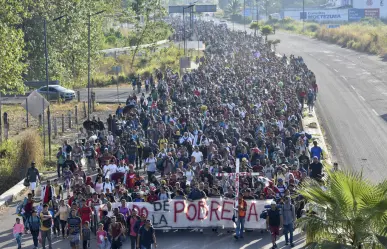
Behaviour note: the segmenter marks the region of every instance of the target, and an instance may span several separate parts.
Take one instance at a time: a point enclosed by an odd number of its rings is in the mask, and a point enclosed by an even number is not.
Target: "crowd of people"
[[[169,199],[196,200],[204,198],[221,198],[237,199],[235,239],[243,238],[244,220],[246,213],[246,201],[269,199],[273,201],[265,216],[268,228],[272,234],[274,249],[279,235],[279,229],[283,226],[287,244],[293,245],[294,221],[302,215],[304,200],[297,193],[298,186],[308,177],[321,181],[323,152],[315,140],[313,148],[309,149],[310,135],[302,130],[301,123],[304,99],[310,107],[309,92],[315,98],[317,91],[316,78],[299,57],[278,57],[262,39],[240,31],[231,31],[224,26],[209,22],[197,21],[195,25],[201,39],[206,45],[205,56],[201,58],[199,68],[180,75],[167,68],[158,70],[146,80],[150,92],[129,96],[125,106],[118,106],[116,113],[110,115],[105,122],[98,117],[86,122],[84,126],[88,133],[87,139],[73,143],[67,141],[57,151],[58,179],[42,184],[40,202],[35,204],[35,187],[41,176],[33,161],[26,177],[31,191],[20,207],[24,226],[17,221],[14,228],[15,237],[21,249],[20,236],[30,231],[36,249],[40,241],[43,248],[52,248],[52,234],[68,238],[71,248],[88,248],[94,230],[99,248],[120,248],[126,240],[130,240],[131,248],[149,249],[157,245],[155,231],[148,217],[136,210],[129,210],[125,207],[128,202],[152,202]],[[221,173],[235,173],[237,159],[241,172],[256,173],[270,180],[265,186],[250,173],[239,177],[240,188],[236,191],[234,178]],[[122,207],[103,211],[101,220],[95,220],[94,207],[105,203],[108,207],[119,201]],[[177,34],[184,31],[181,20],[171,20]]]

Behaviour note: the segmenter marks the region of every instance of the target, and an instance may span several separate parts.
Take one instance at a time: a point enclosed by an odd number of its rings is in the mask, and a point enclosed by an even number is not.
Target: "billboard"
[[[359,21],[363,18],[365,17],[365,10],[363,9],[348,9],[348,21],[350,22],[355,21]]]
[[[346,9],[324,9],[320,10],[308,10],[304,13],[301,11],[284,11],[284,17],[289,17],[296,20],[302,20],[303,18],[308,21],[324,22],[337,21],[348,21],[348,10]]]
[[[169,14],[176,13],[183,13],[183,8],[185,8],[185,12],[187,12],[187,13],[191,11],[185,7],[189,6],[187,5],[182,5],[178,6],[169,6]]]
[[[196,5],[195,8],[195,12],[199,13],[208,12],[216,12],[217,10],[217,5]]]
[[[366,9],[364,10],[365,14],[365,17],[373,18],[378,19],[380,16],[380,9],[378,8],[374,9]]]

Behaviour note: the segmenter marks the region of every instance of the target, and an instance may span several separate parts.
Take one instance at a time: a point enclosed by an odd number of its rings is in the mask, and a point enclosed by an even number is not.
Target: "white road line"
[[[333,69],[334,71],[338,73],[339,71],[335,69]]]
[[[331,65],[327,64],[325,65],[329,67]]]
[[[379,116],[379,115],[373,108],[372,111],[373,111],[375,115]]]
[[[352,85],[350,85],[353,90],[356,90],[356,88]]]
[[[359,98],[363,100],[364,102],[365,100],[365,98],[363,97],[359,94]]]
[[[346,77],[344,76],[340,76],[346,81],[348,81]]]

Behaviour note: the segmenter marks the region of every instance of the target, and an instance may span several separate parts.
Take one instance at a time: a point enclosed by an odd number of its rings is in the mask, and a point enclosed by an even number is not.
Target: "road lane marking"
[[[340,76],[346,81],[348,81],[346,77],[344,76]]]
[[[363,100],[364,102],[365,100],[365,98],[359,94],[358,93],[359,98]]]
[[[373,111],[375,115],[379,116],[379,115],[373,108],[372,111]]]
[[[352,84],[351,87],[353,90],[357,90],[356,89]]]
[[[334,71],[338,73],[339,71],[335,69],[333,69]]]
[[[331,65],[327,64],[325,65],[329,67]]]

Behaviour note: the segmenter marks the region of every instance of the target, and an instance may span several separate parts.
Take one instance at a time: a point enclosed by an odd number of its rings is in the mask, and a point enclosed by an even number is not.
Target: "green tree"
[[[320,184],[313,180],[309,180],[304,183],[299,193],[306,198],[313,209],[314,213],[308,212],[306,216],[297,221],[298,225],[306,231],[306,236],[307,248],[315,248],[330,249],[334,248],[365,249],[374,249],[385,248],[380,241],[385,240],[387,233],[387,180],[379,184],[366,180],[361,173],[347,172],[328,172],[329,178],[325,187],[323,189]]]
[[[254,22],[250,24],[250,29],[253,29],[254,31],[254,35],[255,37],[258,29],[259,31],[260,26],[261,25],[257,22]]]
[[[29,9],[30,17],[24,18],[21,26],[24,33],[26,57],[26,62],[28,65],[28,72],[25,76],[26,80],[45,80],[45,67],[43,33],[43,20],[47,19],[47,36],[49,56],[49,69],[50,79],[57,80],[67,84],[78,81],[85,81],[87,73],[88,29],[88,16],[105,9],[106,12],[100,15],[91,17],[91,50],[92,62],[98,57],[98,50],[100,50],[105,40],[103,33],[103,27],[105,24],[105,16],[116,10],[116,6],[120,7],[121,0],[96,0],[92,1],[84,0],[69,0],[65,1],[47,0],[35,0],[33,4],[29,5]],[[54,22],[53,18],[65,15],[62,19]]]
[[[136,35],[135,44],[135,48],[132,55],[131,64],[130,64],[132,69],[136,56],[140,49],[142,44],[151,44],[165,38],[166,23],[158,20],[166,15],[166,11],[159,0],[149,0],[149,1],[141,3],[141,5],[136,6],[136,9],[130,9],[128,13],[137,13],[140,18],[132,18],[131,20],[135,25]],[[168,32],[171,33],[171,29],[168,25]],[[131,16],[131,14],[128,15]]]
[[[241,2],[238,0],[232,0],[228,5],[225,12],[226,12],[227,15],[231,16],[231,17],[233,24],[233,30],[234,28],[235,20],[236,16],[240,13],[241,7]]]
[[[261,33],[264,37],[265,35],[265,39],[267,43],[268,35],[269,35],[273,33],[273,28],[269,25],[265,25],[261,27]]]
[[[26,7],[30,1],[0,0],[0,78],[0,92],[5,93],[22,93],[24,90],[24,86],[22,76],[26,71],[26,66],[24,59],[25,54],[23,50],[25,45],[24,40],[24,35],[22,31],[19,27],[22,21],[22,18],[26,17],[28,14]]]

